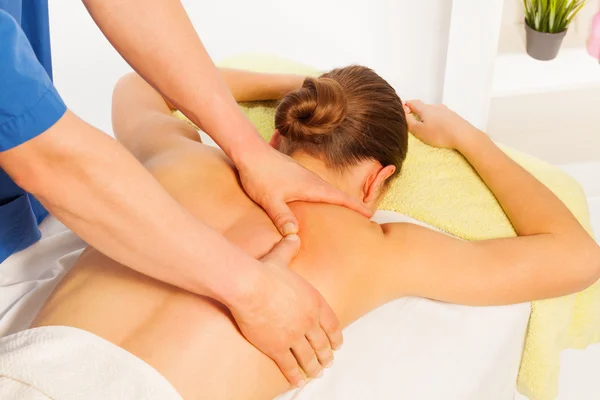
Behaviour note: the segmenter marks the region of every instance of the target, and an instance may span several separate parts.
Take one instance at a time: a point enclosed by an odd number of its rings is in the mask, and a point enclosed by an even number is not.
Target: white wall
[[[588,161],[600,162],[600,137],[599,133],[600,115],[597,108],[600,103],[600,87],[515,96],[492,98],[487,132],[492,138],[506,145],[528,153],[554,164],[578,163]]]
[[[355,63],[365,64],[373,68],[392,83],[402,98],[421,98],[426,101],[441,101],[451,6],[452,0],[347,0],[343,1],[327,0],[279,1],[275,0],[215,0],[211,1],[183,0],[184,4],[208,51],[215,60],[234,54],[253,51],[274,53],[325,69]],[[55,83],[70,108],[87,121],[110,133],[110,96],[114,82],[130,69],[104,38],[87,13],[81,2],[73,0],[49,0],[54,63]]]

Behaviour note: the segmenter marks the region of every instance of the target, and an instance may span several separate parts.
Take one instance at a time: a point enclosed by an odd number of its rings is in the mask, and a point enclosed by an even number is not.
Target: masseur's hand
[[[247,194],[266,211],[282,235],[286,235],[298,232],[298,222],[287,203],[295,201],[318,202],[334,204],[350,208],[370,218],[372,213],[369,209],[357,200],[330,185],[314,173],[301,166],[291,158],[265,145],[261,151],[248,152],[242,162],[236,163],[240,176],[241,182]]]
[[[229,307],[241,331],[248,341],[276,362],[283,373],[293,386],[303,386],[307,378],[317,378],[323,367],[328,367],[333,361],[333,349],[337,349],[342,343],[342,336],[336,316],[317,290],[301,277],[287,267],[301,246],[297,235],[289,235],[276,245],[272,251],[261,260],[264,266],[264,274],[257,282],[253,282],[253,294],[248,302],[237,307]]]
[[[475,136],[481,133],[471,125],[471,124],[443,104],[430,105],[418,100],[405,102],[405,110],[409,127],[409,131],[415,135],[418,139],[431,146],[443,148],[459,149]]]

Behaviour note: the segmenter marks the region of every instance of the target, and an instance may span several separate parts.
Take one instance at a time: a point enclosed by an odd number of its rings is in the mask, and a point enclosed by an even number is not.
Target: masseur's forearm
[[[516,231],[520,235],[551,234],[574,234],[576,239],[584,237],[590,238],[569,210],[550,190],[500,150],[485,133],[470,127],[472,131],[461,136],[466,138],[457,148],[467,159],[494,194],[508,216]]]
[[[144,274],[193,292],[210,296],[228,305],[244,300],[249,293],[260,264],[194,218],[163,190],[158,183],[119,143],[67,112],[54,126],[41,135],[11,150],[0,154],[0,166],[22,187],[32,193],[60,220],[91,245],[111,258]],[[227,279],[231,276],[244,276],[244,279]]]
[[[237,163],[245,152],[257,151],[265,148],[266,144],[261,140],[253,126],[240,111],[200,40],[183,7],[179,0],[83,0],[86,7],[104,34],[130,65],[148,82],[153,86],[171,103],[179,109],[204,131]]]

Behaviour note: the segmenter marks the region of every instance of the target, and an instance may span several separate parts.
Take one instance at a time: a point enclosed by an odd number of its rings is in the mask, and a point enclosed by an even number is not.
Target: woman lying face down
[[[509,158],[483,133],[443,106],[411,102],[404,106],[391,86],[369,68],[353,66],[334,70],[316,78],[222,70],[223,77],[237,101],[283,99],[277,109],[272,145],[337,187],[375,209],[391,180],[399,174],[407,151],[407,126],[418,138],[433,146],[453,148],[461,152],[491,189],[509,217],[520,237],[468,242],[410,223],[375,224],[354,211],[333,205],[296,202],[290,204],[300,223],[301,248],[290,267],[323,294],[344,327],[374,308],[402,296],[419,296],[447,302],[474,305],[510,304],[564,295],[587,287],[598,279],[600,272],[600,250],[564,205],[544,186]],[[89,342],[108,341],[107,346],[119,346],[156,369],[185,399],[271,399],[291,387],[275,364],[242,338],[225,306],[139,274],[88,248],[40,311],[33,327],[63,325],[87,331]],[[139,159],[165,189],[192,214],[258,259],[282,239],[268,216],[242,191],[234,166],[222,151],[202,144],[195,129],[172,116],[166,102],[136,74],[123,77],[114,91],[113,126],[117,138]],[[315,376],[320,369],[318,359],[305,359],[297,376]],[[321,338],[320,349],[331,346],[326,338]],[[404,114],[406,109],[420,118]]]

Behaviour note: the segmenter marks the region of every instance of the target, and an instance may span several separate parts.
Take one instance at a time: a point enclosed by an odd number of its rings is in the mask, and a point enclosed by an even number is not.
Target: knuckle
[[[342,332],[338,330],[332,336],[335,341],[339,343],[341,343],[343,341],[343,337]]]
[[[339,329],[339,321],[335,318],[326,318],[321,321],[321,323],[324,331],[328,333],[332,334],[338,331]]]
[[[317,355],[322,356],[329,356],[333,354],[332,350],[329,346],[329,343],[325,344],[320,348],[320,349],[316,351]]]
[[[315,340],[310,343],[314,346],[313,347],[317,353],[322,352],[328,351],[329,349],[329,342],[327,338],[325,337],[321,337],[321,336],[316,340]]]
[[[273,222],[277,225],[283,222],[288,219],[289,219],[289,213],[285,211],[279,211],[273,215]]]
[[[337,350],[343,342],[343,337],[340,335],[334,335],[330,336],[330,341],[332,349]]]
[[[322,367],[320,363],[315,359],[314,359],[307,368],[307,371],[306,371],[311,377],[315,377],[319,374],[322,369]]]
[[[318,359],[319,359],[320,365],[326,367],[324,366],[329,366],[333,360],[334,359],[333,354],[329,353],[328,353],[324,355],[320,355]]]
[[[299,374],[299,372],[297,368],[295,367],[291,367],[287,368],[282,368],[282,370],[286,376],[291,377],[297,377]]]
[[[295,371],[294,372],[284,373],[284,374],[288,380],[292,385],[297,385],[303,378],[303,377],[299,372]]]
[[[310,351],[308,349],[306,350],[298,353],[297,356],[299,360],[302,364],[308,364],[310,363],[312,358],[314,358],[315,354],[314,352]]]
[[[306,322],[306,330],[307,332],[311,329],[317,324],[318,324],[318,317],[313,313],[311,313],[307,315]]]
[[[334,357],[335,359],[333,351],[329,350],[329,352],[328,350],[324,356],[323,355],[323,360],[326,361],[333,361]]]
[[[330,366],[334,359],[333,353],[329,353],[326,355],[318,358],[322,366]]]
[[[319,332],[318,334],[314,334],[310,336],[309,340],[313,348],[317,351],[325,351],[329,347],[329,343],[327,337],[323,332]]]
[[[332,314],[329,318],[324,318],[323,322],[325,326],[326,325],[329,330],[335,331],[339,330],[340,326],[340,323],[338,319],[335,315],[336,314]]]
[[[287,371],[291,371],[295,370],[297,365],[293,360],[286,358],[283,360],[277,361],[277,363],[280,367],[283,370]]]

